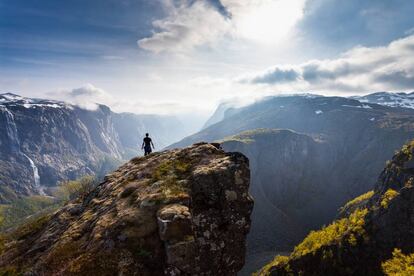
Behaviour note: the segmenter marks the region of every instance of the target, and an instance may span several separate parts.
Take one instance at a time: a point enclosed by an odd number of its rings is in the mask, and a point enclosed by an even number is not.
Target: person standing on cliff
[[[140,148],[144,150],[144,156],[145,156],[151,153],[153,148],[154,150],[155,148],[151,138],[149,137],[149,133],[146,133],[145,136],[146,136],[143,140],[142,147]]]

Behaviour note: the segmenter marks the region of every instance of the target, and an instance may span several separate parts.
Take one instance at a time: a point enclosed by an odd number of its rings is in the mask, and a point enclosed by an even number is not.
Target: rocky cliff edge
[[[248,159],[239,153],[226,153],[213,144],[200,143],[187,148],[173,150],[133,159],[105,178],[104,182],[83,198],[69,203],[53,214],[39,218],[2,237],[0,241],[0,266],[3,273],[7,271],[31,275],[233,275],[242,268],[244,261],[246,236],[250,227],[250,218],[253,202],[248,193],[250,177]]]

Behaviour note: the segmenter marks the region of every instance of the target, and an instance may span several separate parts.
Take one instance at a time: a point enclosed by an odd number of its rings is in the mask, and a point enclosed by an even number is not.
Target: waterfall
[[[45,195],[43,187],[40,184],[40,178],[37,167],[32,159],[20,150],[20,142],[18,136],[17,127],[15,123],[14,116],[6,107],[2,106],[0,106],[0,110],[5,114],[6,122],[6,130],[8,138],[9,138],[11,147],[13,152],[20,154],[21,154],[26,157],[30,164],[33,174],[35,187],[39,193],[39,194],[44,195]]]
[[[0,110],[5,114],[6,124],[6,129],[7,135],[9,139],[12,151],[18,153],[20,152],[20,143],[17,132],[17,128],[15,123],[14,116],[6,107],[2,106],[0,106]]]
[[[39,175],[37,166],[35,165],[33,160],[28,156],[26,154],[22,153],[28,160],[30,163],[31,168],[32,168],[34,180],[35,182],[35,186],[39,193],[39,194],[44,195],[45,195],[44,189],[43,188],[40,184],[40,177]]]

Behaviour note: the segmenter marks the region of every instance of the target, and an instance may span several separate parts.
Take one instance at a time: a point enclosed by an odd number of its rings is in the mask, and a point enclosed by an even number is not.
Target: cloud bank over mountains
[[[240,77],[236,81],[253,85],[264,85],[277,88],[301,91],[305,90],[343,92],[356,93],[360,92],[410,90],[414,90],[414,34],[407,37],[393,41],[389,45],[382,47],[356,47],[344,53],[335,59],[317,60],[313,60],[297,65],[278,65],[263,71]]]
[[[0,31],[0,89],[31,97],[48,97],[47,91],[54,90],[54,97],[91,108],[98,102],[110,105],[114,110],[151,113],[170,113],[198,111],[208,114],[223,100],[239,97],[249,99],[282,93],[309,92],[332,95],[357,94],[379,91],[414,91],[412,42],[414,33],[414,4],[412,0],[190,0],[97,0],[61,2],[53,0],[32,1],[15,0],[5,2],[0,10],[0,22],[3,27]],[[88,82],[94,85],[81,85]]]

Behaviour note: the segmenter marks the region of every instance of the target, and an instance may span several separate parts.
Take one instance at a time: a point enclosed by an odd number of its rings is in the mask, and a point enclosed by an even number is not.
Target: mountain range
[[[124,160],[138,155],[142,138],[147,131],[158,138],[153,143],[160,149],[185,135],[184,128],[181,122],[173,116],[141,115],[126,113],[115,113],[107,106],[99,105],[93,110],[88,110],[64,102],[40,99],[28,98],[9,93],[0,94],[0,202],[7,202],[20,195],[45,194],[60,181],[75,179],[87,174],[102,175],[114,168]]]
[[[351,97],[358,100],[362,102],[374,103],[386,106],[395,107],[411,108],[412,110],[414,107],[414,92],[409,93],[401,92],[397,93],[381,92],[376,92],[378,93],[374,93],[363,96],[357,96]]]
[[[310,95],[269,97],[247,106],[234,109],[220,121],[173,145],[169,148],[186,146],[198,141],[222,142],[224,150],[238,151],[246,155],[251,162],[252,180],[250,191],[256,202],[252,217],[252,228],[248,238],[247,263],[242,273],[251,273],[272,258],[275,252],[289,252],[311,229],[316,229],[334,219],[338,209],[349,200],[372,189],[377,177],[387,160],[405,143],[414,137],[414,110],[400,107],[393,107],[360,101],[350,98]]]
[[[407,93],[390,93],[382,92],[358,97],[328,97],[311,94],[276,96],[267,97],[245,106],[230,102],[222,103],[200,131],[170,145],[185,135],[183,123],[173,117],[112,112],[108,106],[98,105],[93,111],[58,101],[25,98],[10,93],[0,95],[0,203],[7,203],[20,196],[49,194],[59,182],[89,174],[103,175],[125,160],[138,155],[137,149],[144,133],[149,132],[155,136],[157,149],[167,146],[168,151],[153,154],[154,163],[143,159],[134,159],[118,170],[113,178],[104,180],[104,193],[99,197],[93,194],[83,201],[81,214],[71,214],[72,207],[65,207],[59,212],[63,217],[71,216],[65,227],[90,226],[98,217],[91,218],[89,213],[104,214],[104,202],[117,202],[111,195],[121,195],[124,188],[139,178],[156,178],[171,171],[181,176],[180,170],[187,170],[187,165],[181,162],[171,167],[171,162],[175,164],[176,154],[192,159],[194,151],[201,146],[203,155],[213,154],[218,146],[228,152],[239,152],[248,157],[251,181],[249,190],[255,201],[253,211],[244,212],[246,220],[251,218],[250,232],[247,238],[246,263],[238,275],[247,275],[255,271],[265,275],[282,275],[291,265],[298,273],[309,264],[309,275],[317,275],[325,265],[305,254],[295,255],[296,247],[309,242],[309,233],[334,221],[361,219],[360,215],[382,214],[377,212],[394,178],[399,184],[392,189],[402,195],[407,177],[395,178],[398,171],[410,170],[411,166],[398,163],[401,158],[410,164],[412,146],[403,149],[392,161],[388,161],[401,146],[414,138],[414,95]],[[393,245],[408,253],[409,249],[393,242],[371,266],[377,273],[381,263],[391,258]],[[344,254],[336,243],[339,238],[328,244],[337,248],[329,251],[309,250],[318,254]],[[42,231],[50,232],[59,221],[59,217],[49,218]],[[228,169],[226,163],[212,159],[213,170]],[[60,244],[66,228],[49,240],[50,244]],[[209,213],[214,220],[223,215],[223,206],[219,204],[213,213]],[[144,195],[149,189],[131,184],[138,195]],[[243,260],[237,259],[237,267],[226,273],[233,274],[241,268]],[[176,188],[176,183],[183,183],[174,176],[172,181],[168,176],[168,184]],[[41,265],[43,258],[41,254],[30,260]],[[231,191],[223,194],[227,200],[236,197]],[[193,170],[191,174],[210,171],[208,168]],[[128,212],[127,205],[122,205],[116,210]],[[225,233],[228,226],[219,226],[219,233]],[[158,189],[161,184],[155,181],[150,188]],[[211,142],[215,146],[205,146],[200,141]],[[291,256],[274,258],[276,254],[287,255],[292,252]],[[332,274],[336,268],[331,266],[326,271]],[[130,175],[129,170],[143,175]],[[199,187],[195,194],[205,192]],[[186,258],[184,271],[189,268]],[[214,191],[210,200],[216,200]],[[183,230],[180,225],[174,232]],[[184,179],[194,183],[194,178]],[[114,188],[109,183],[119,183]],[[90,237],[85,237],[85,242],[91,241]],[[199,222],[195,218],[193,228]],[[155,240],[160,238],[151,232]],[[168,264],[161,269],[170,269]],[[376,181],[382,170],[381,179]],[[377,225],[375,221],[367,225]],[[369,206],[366,210],[360,206]],[[39,236],[37,232],[30,236]],[[240,249],[242,241],[238,239]],[[205,207],[200,201],[200,208]],[[403,158],[401,152],[408,156]]]

